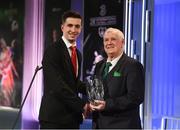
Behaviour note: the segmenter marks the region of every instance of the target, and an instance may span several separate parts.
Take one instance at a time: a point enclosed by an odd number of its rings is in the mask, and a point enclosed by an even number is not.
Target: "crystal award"
[[[99,78],[96,76],[91,76],[87,78],[87,90],[86,88],[87,92],[88,99],[90,102],[94,102],[94,100],[104,100],[104,91],[103,80],[102,82],[101,78]]]

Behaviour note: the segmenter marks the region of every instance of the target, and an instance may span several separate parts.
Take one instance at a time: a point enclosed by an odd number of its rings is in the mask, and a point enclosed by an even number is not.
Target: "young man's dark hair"
[[[74,18],[78,18],[82,20],[82,19],[81,15],[77,12],[73,11],[66,11],[68,12],[64,12],[64,14],[62,16],[62,25],[66,20],[66,19],[70,17]]]

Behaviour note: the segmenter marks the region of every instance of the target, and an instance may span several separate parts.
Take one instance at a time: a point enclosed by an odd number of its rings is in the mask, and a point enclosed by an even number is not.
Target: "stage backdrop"
[[[13,0],[5,0],[3,3],[1,0],[0,9],[0,106],[5,106],[18,108],[20,105],[21,101],[22,81],[23,61],[23,41],[24,11],[24,0],[15,1]]]
[[[54,43],[55,42],[60,38],[62,34],[61,29],[61,17],[64,12],[68,10],[70,10],[71,4],[71,0],[46,0],[45,5],[45,47],[50,44]]]
[[[105,30],[109,27],[115,27],[121,29],[123,32],[123,14],[124,10],[123,5],[124,5],[123,0],[87,0],[85,1],[84,2],[84,35],[83,54],[83,77],[84,81],[88,76],[90,76],[94,73],[94,69],[95,65],[98,61],[104,59],[105,55],[103,47],[103,40],[102,38]]]

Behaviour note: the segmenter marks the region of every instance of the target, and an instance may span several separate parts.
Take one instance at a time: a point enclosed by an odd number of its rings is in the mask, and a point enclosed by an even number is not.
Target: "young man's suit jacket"
[[[122,56],[113,69],[110,71],[105,79],[103,79],[105,94],[104,98],[106,102],[106,105],[104,110],[98,113],[99,112],[94,112],[93,115],[93,127],[106,128],[121,128],[126,129],[137,128],[141,128],[141,125],[139,113],[139,105],[143,102],[144,96],[144,72],[143,67],[140,63],[124,54]],[[95,70],[95,75],[99,76],[97,77],[102,77],[106,61],[106,59],[97,63]]]
[[[65,44],[61,38],[58,42],[54,43],[48,47],[45,51],[42,63],[43,67],[44,85],[44,94],[42,98],[42,101],[40,109],[39,119],[40,121],[44,121],[61,124],[63,125],[65,124],[69,124],[70,129],[71,128],[71,124],[78,123],[79,125],[82,121],[82,116],[83,108],[85,104],[85,101],[84,101],[78,97],[78,93],[80,92],[85,93],[85,87],[79,79],[79,75],[76,77],[73,70],[73,65],[72,65],[70,56],[67,48]],[[78,74],[80,74],[81,62],[81,58],[80,53],[81,52],[77,51],[78,59],[79,62],[78,67],[79,69]]]

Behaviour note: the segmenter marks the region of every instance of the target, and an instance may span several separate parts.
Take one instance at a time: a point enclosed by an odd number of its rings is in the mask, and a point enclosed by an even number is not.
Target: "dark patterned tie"
[[[111,66],[113,65],[109,62],[107,62],[105,66],[104,71],[103,78],[105,79],[109,71],[110,66]]]
[[[73,66],[74,71],[76,76],[77,76],[77,60],[76,47],[75,46],[72,46],[70,47],[71,51],[71,59]]]

